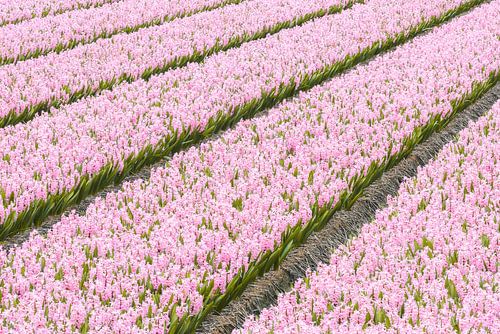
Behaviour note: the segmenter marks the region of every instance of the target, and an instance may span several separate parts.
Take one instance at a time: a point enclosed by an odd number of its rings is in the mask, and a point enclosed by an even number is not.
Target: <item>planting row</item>
[[[49,105],[64,103],[115,85],[123,81],[133,81],[141,78],[149,78],[152,74],[164,72],[173,67],[183,65],[190,61],[200,61],[207,54],[239,45],[246,41],[263,37],[267,34],[302,22],[329,11],[339,11],[347,4],[347,0],[310,0],[306,1],[292,0],[253,0],[196,15],[160,26],[141,30],[135,33],[119,35],[58,54],[51,54],[45,57],[0,68],[0,80],[5,86],[0,92],[0,117],[4,118],[3,124],[9,124],[24,118],[32,117],[38,111],[48,109]]]
[[[21,1],[5,0],[0,0],[0,26],[25,20],[37,17],[46,17],[46,16],[82,8],[89,8],[93,6],[102,6],[103,4],[121,1],[122,0],[25,0]]]
[[[329,265],[324,265],[295,284],[294,290],[280,297],[277,306],[263,311],[258,319],[248,319],[240,333],[345,333],[349,332],[390,333],[499,333],[500,292],[498,286],[500,193],[500,103],[499,101],[488,114],[462,132],[458,141],[445,147],[435,161],[419,171],[418,176],[405,182],[396,198],[390,199],[388,208],[379,212],[373,224],[365,226],[359,236],[348,245],[337,250],[332,256]]]
[[[97,97],[84,100],[36,118],[32,122],[0,129],[0,193],[3,199],[0,211],[1,233],[4,235],[46,217],[47,213],[60,212],[68,205],[113,182],[120,181],[120,177],[195,141],[208,136],[245,116],[250,116],[303,88],[307,88],[360,61],[399,42],[405,41],[408,36],[435,24],[440,20],[435,18],[423,23],[421,18],[430,13],[438,13],[456,2],[447,0],[412,3],[402,0],[374,0],[367,4],[354,7],[337,15],[324,17],[304,26],[284,31],[268,38],[244,44],[242,47],[210,58],[202,64],[191,64],[182,69],[170,71],[147,82],[142,80],[120,86]],[[485,73],[497,68],[496,50],[500,42],[495,36],[499,28],[497,23],[484,27],[481,39],[491,54],[478,62],[484,62]],[[498,9],[492,5],[492,12],[473,16],[493,21]]]
[[[243,0],[195,0],[186,1],[172,0],[124,0],[119,2],[112,3],[96,8],[67,12],[60,15],[38,18],[13,25],[8,25],[0,28],[0,65],[39,56],[54,51],[59,52],[67,48],[71,48],[79,44],[92,42],[99,38],[109,37],[118,33],[135,31],[148,26],[157,25],[175,18],[187,16],[197,12],[222,6],[229,3],[237,3]]]
[[[150,180],[124,184],[123,190],[94,201],[83,217],[72,214],[61,219],[46,236],[32,235],[29,241],[7,253],[0,250],[0,308],[5,330],[30,332],[33,328],[46,328],[53,331],[155,332],[191,332],[208,312],[223,305],[237,294],[256,275],[270,269],[312,230],[326,221],[333,210],[353,196],[388,164],[396,162],[403,152],[442,124],[439,119],[461,110],[468,101],[474,100],[486,85],[478,86],[468,95],[472,82],[488,80],[488,72],[500,66],[500,55],[493,50],[500,26],[492,33],[489,16],[497,15],[500,9],[500,1],[494,1],[412,42],[309,91],[269,111],[267,115],[242,122],[216,139],[175,155],[165,167],[153,170]],[[489,85],[499,77],[490,77]]]

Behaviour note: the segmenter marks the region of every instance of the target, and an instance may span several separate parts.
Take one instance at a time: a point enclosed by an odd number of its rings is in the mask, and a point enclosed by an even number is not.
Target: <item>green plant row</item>
[[[95,4],[90,3],[86,4],[79,4],[76,6],[72,8],[66,9],[61,9],[57,11],[56,11],[51,15],[58,15],[69,11],[78,10],[83,10],[91,8],[98,8],[103,6],[106,4],[111,3],[115,0],[105,0],[101,3]],[[30,18],[24,18],[10,21],[6,21],[0,22],[0,27],[10,24],[17,24],[21,22],[36,18],[36,15],[32,15],[32,17]],[[46,17],[50,15],[50,10],[46,10],[41,13],[40,17],[42,18]]]
[[[99,39],[108,38],[121,33],[129,34],[144,28],[160,25],[174,20],[175,19],[188,17],[202,12],[214,10],[232,4],[238,4],[246,0],[227,0],[217,4],[203,7],[202,8],[173,15],[167,15],[162,18],[158,18],[135,26],[127,27],[108,32],[109,31],[104,31],[98,34],[96,34],[90,39],[73,39],[67,42],[57,44],[53,49],[38,49],[19,56],[14,58],[4,58],[0,57],[0,66],[43,56],[53,52],[57,53],[74,48],[79,45],[93,43]]]
[[[138,171],[144,166],[152,164],[171,154],[179,151],[232,126],[242,119],[251,118],[256,114],[278,103],[300,91],[307,90],[377,54],[388,50],[407,41],[422,32],[446,21],[464,12],[485,1],[486,0],[472,0],[449,11],[438,17],[431,18],[406,32],[380,42],[376,42],[354,55],[349,55],[342,60],[310,74],[303,75],[298,84],[293,80],[286,84],[281,84],[278,89],[273,89],[267,92],[263,92],[260,98],[255,98],[245,104],[237,106],[225,113],[221,111],[209,119],[205,128],[201,130],[185,128],[181,131],[172,128],[171,133],[154,146],[148,145],[136,154],[129,155],[124,161],[122,169],[109,162],[100,172],[92,176],[84,175],[74,188],[60,193],[50,195],[45,199],[36,200],[25,210],[16,215],[13,211],[0,226],[0,240],[38,224],[45,220],[48,216],[62,213],[68,207],[79,203],[88,196],[97,192],[112,184],[119,184],[126,176]]]
[[[295,226],[287,230],[282,236],[280,246],[273,250],[262,254],[253,262],[249,265],[247,270],[240,269],[235,277],[228,285],[224,294],[215,293],[209,289],[204,290],[206,300],[201,312],[196,315],[190,316],[186,315],[180,319],[175,315],[175,311],[170,313],[171,323],[169,333],[186,333],[193,332],[208,314],[214,311],[219,311],[231,301],[241,294],[248,285],[258,277],[273,269],[277,269],[291,250],[302,244],[313,232],[320,231],[338,210],[350,209],[357,199],[362,196],[365,189],[386,172],[410,155],[416,146],[424,141],[434,133],[444,128],[455,116],[477,100],[500,80],[500,70],[490,74],[488,80],[474,84],[470,92],[464,95],[460,99],[452,101],[452,112],[444,118],[439,115],[433,116],[426,125],[416,128],[412,135],[403,139],[403,145],[401,150],[393,155],[389,154],[380,161],[373,161],[365,173],[356,174],[349,182],[349,189],[341,193],[338,201],[333,204],[333,199],[328,203],[320,208],[317,203],[311,207],[313,214],[311,219],[304,227],[301,221]]]
[[[236,48],[247,42],[263,38],[269,35],[275,34],[282,30],[301,25],[313,19],[327,15],[334,14],[351,7],[356,3],[361,3],[365,0],[354,0],[343,6],[332,6],[327,10],[323,9],[318,11],[306,14],[288,21],[281,22],[275,25],[269,27],[265,27],[261,30],[253,34],[244,34],[230,38],[226,44],[222,44],[218,41],[213,47],[200,51],[196,50],[192,54],[175,58],[161,66],[146,69],[140,76],[141,79],[148,80],[154,75],[162,74],[169,70],[182,67],[193,62],[199,63],[203,61],[208,57],[216,53],[226,51],[232,48]],[[70,93],[68,100],[62,101],[56,98],[30,106],[20,113],[12,111],[2,118],[0,118],[0,128],[31,120],[37,115],[49,110],[52,107],[58,108],[64,104],[71,103],[88,96],[93,96],[105,90],[109,90],[121,83],[126,82],[131,83],[139,78],[126,73],[118,77],[111,80],[101,81],[97,90],[89,86],[80,90]]]

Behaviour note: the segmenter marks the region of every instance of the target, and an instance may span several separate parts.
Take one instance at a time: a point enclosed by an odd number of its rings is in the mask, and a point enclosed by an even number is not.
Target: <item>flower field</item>
[[[1,0],[0,5],[1,12],[0,19],[0,25],[6,25],[12,23],[16,23],[33,18],[50,16],[75,9],[81,9],[85,8],[98,7],[108,3],[116,2],[121,0],[70,0],[66,1],[60,0],[36,0],[17,2],[6,0]]]
[[[362,198],[366,189],[475,105],[482,105],[484,116],[466,128],[412,178],[403,181],[398,195],[348,242],[331,251],[330,262],[308,271],[270,306],[253,311],[261,315],[242,314],[231,329],[238,333],[471,332],[495,333],[500,331],[498,278],[500,217],[499,133],[500,102],[486,108],[485,94],[496,89],[500,74],[500,0],[439,0],[410,2],[401,0],[204,0],[22,1],[0,0],[0,239],[0,333],[158,333],[231,332],[212,323],[210,317],[220,313],[269,273],[277,270],[292,252],[308,242],[311,235],[321,235],[335,214],[347,211]]]
[[[140,80],[120,85],[93,98],[88,98],[44,114],[30,122],[0,129],[0,155],[4,158],[0,163],[0,191],[5,193],[4,205],[0,207],[1,232],[6,233],[41,219],[52,210],[60,210],[89,193],[152,160],[156,160],[188,143],[210,135],[217,130],[243,117],[248,117],[268,106],[333,75],[357,60],[383,50],[397,39],[404,40],[410,32],[424,29],[437,19],[430,14],[450,13],[445,9],[463,5],[461,0],[437,0],[433,9],[422,2],[420,7],[413,5],[401,8],[405,1],[389,3],[384,0],[375,1],[335,15],[321,18],[303,26],[284,30],[275,35],[244,44],[240,47],[216,54],[200,64],[196,63],[152,77],[148,81]],[[49,76],[44,75],[45,81],[36,80],[32,99],[52,94]],[[493,51],[499,43],[492,30],[487,48],[491,57],[483,63],[493,69],[497,60]],[[23,92],[32,88],[27,85],[18,88],[7,85],[7,95],[17,92],[20,98],[11,100],[13,104],[21,106],[28,104],[23,98]],[[77,80],[80,76],[75,74],[68,79]],[[15,86],[21,76],[16,75],[14,81]],[[422,22],[426,11],[429,17]],[[68,75],[64,70],[58,75]]]
[[[4,64],[35,57],[54,51],[61,51],[82,44],[91,42],[104,37],[108,37],[123,32],[129,33],[148,26],[153,26],[209,9],[214,9],[227,4],[242,2],[237,0],[191,1],[187,2],[175,1],[151,1],[123,0],[118,2],[104,5],[98,8],[92,7],[87,10],[75,11],[69,11],[64,14],[31,20],[15,25],[6,25],[1,29],[2,43],[6,48],[2,52],[0,63]],[[135,14],[129,17],[129,13]]]
[[[380,333],[397,331],[406,333],[421,332],[437,333],[470,332],[499,333],[500,292],[498,288],[500,188],[498,184],[500,177],[500,102],[496,104],[486,115],[461,133],[456,143],[451,143],[427,166],[419,171],[418,176],[405,182],[397,197],[390,199],[388,207],[378,213],[374,222],[364,227],[359,236],[333,254],[330,262],[297,283],[292,291],[281,297],[277,306],[263,311],[258,319],[249,319],[240,333],[286,333],[298,331],[306,333],[335,333],[358,332]]]
[[[4,124],[17,122],[21,116],[32,117],[33,113],[46,110],[51,104],[59,104],[63,101],[75,100],[125,81],[135,81],[139,79],[149,79],[152,74],[158,74],[174,67],[178,67],[190,61],[200,60],[207,54],[240,44],[245,40],[255,39],[270,32],[279,30],[287,25],[293,25],[294,15],[300,16],[297,20],[308,14],[313,17],[329,9],[338,11],[342,8],[340,0],[330,1],[330,5],[321,4],[312,0],[309,9],[303,2],[301,7],[297,7],[297,0],[293,0],[286,4],[281,1],[267,2],[260,0],[236,6],[230,6],[173,22],[162,26],[139,30],[135,33],[120,35],[110,39],[102,39],[94,43],[59,54],[53,53],[35,60],[23,62],[10,66],[2,67],[0,75],[7,84],[8,91],[0,97],[8,106],[0,112]],[[242,13],[236,17],[233,7]],[[268,16],[261,17],[267,11]],[[26,94],[28,88],[32,93]]]

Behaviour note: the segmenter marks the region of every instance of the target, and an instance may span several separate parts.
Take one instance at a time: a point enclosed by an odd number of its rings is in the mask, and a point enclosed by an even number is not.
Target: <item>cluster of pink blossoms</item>
[[[122,1],[106,4],[100,7],[93,7],[85,9],[65,12],[59,15],[37,18],[16,24],[0,27],[0,62],[11,61],[21,59],[26,55],[41,53],[70,46],[75,43],[88,43],[102,34],[111,35],[118,33],[124,30],[154,23],[159,23],[169,19],[202,10],[208,7],[223,4],[226,0],[192,0],[188,1],[176,0],[122,0]]]
[[[7,253],[0,250],[0,306],[4,328],[21,332],[42,329],[50,331],[72,331],[88,325],[90,331],[122,333],[146,331],[160,333],[169,326],[171,311],[179,317],[200,312],[206,297],[224,291],[241,268],[246,268],[262,254],[280,243],[282,234],[288,227],[307,222],[311,217],[311,206],[337,200],[341,192],[348,189],[349,180],[372,163],[398,151],[404,139],[435,115],[447,115],[451,110],[451,102],[469,92],[474,81],[484,81],[492,70],[499,68],[500,60],[495,48],[499,27],[485,22],[500,10],[500,0],[495,0],[353,70],[272,109],[266,115],[242,122],[216,139],[175,155],[164,168],[154,169],[149,182],[139,181],[125,184],[122,190],[95,201],[83,216],[72,214],[62,219],[46,236],[32,235],[29,241]]]
[[[11,214],[17,215],[38,199],[46,199],[48,195],[70,190],[78,184],[84,175],[94,176],[110,163],[122,167],[126,156],[135,154],[148,145],[154,146],[183,128],[203,129],[210,118],[220,111],[227,113],[234,107],[261,97],[262,91],[270,91],[293,78],[298,82],[304,73],[313,73],[386,38],[409,30],[430,16],[441,14],[458,1],[442,0],[429,4],[425,1],[411,4],[404,0],[374,0],[365,5],[358,5],[337,15],[325,17],[297,28],[286,30],[264,39],[247,43],[238,48],[211,57],[201,64],[191,64],[184,68],[170,71],[147,82],[140,80],[130,84],[125,84],[94,98],[89,98],[36,118],[29,123],[0,129],[0,192],[4,199],[0,209],[0,223]],[[453,33],[461,35],[465,45],[456,48],[482,51],[483,57],[472,56],[459,58],[468,78],[462,83],[459,95],[469,88],[471,82],[483,80],[492,71],[499,67],[499,55],[495,52],[500,46],[500,42],[496,37],[500,29],[495,19],[499,12],[497,1],[468,16],[474,25],[463,22],[460,30]],[[444,96],[455,96],[453,91]],[[432,83],[431,88],[439,88]]]
[[[25,0],[21,1],[11,0],[0,0],[0,25],[2,25],[30,19],[37,17],[44,17],[50,15],[54,15],[58,13],[72,10],[84,7],[99,6],[108,3],[117,2],[122,0]]]
[[[489,113],[467,129],[463,130],[457,142],[447,145],[433,162],[420,170],[417,177],[407,180],[402,186],[398,196],[389,200],[389,206],[378,213],[374,222],[364,227],[360,235],[348,245],[335,251],[328,265],[324,265],[295,284],[292,291],[280,297],[277,306],[264,310],[258,319],[248,319],[239,333],[481,333],[500,333],[499,251],[500,247],[499,219],[500,212],[500,103],[498,101]]]
[[[120,34],[108,39],[101,39],[96,42],[57,54],[53,53],[42,57],[0,67],[0,117],[4,117],[10,113],[21,113],[31,106],[56,99],[58,101],[68,101],[72,94],[80,90],[96,91],[103,84],[127,75],[136,81],[146,72],[195,53],[200,53],[217,45],[225,45],[233,38],[240,36],[250,36],[264,29],[309,13],[346,3],[346,0],[310,0],[306,1],[292,0],[254,0],[224,7],[217,10],[206,12],[158,26],[142,29],[132,34]],[[456,3],[461,1],[455,0],[447,0],[446,3]],[[5,42],[6,47],[12,44]]]

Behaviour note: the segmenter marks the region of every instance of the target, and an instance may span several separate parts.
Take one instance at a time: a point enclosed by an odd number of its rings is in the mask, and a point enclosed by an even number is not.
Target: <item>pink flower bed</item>
[[[0,60],[12,60],[23,59],[23,56],[39,52],[44,53],[59,48],[64,48],[78,42],[89,43],[101,34],[112,35],[127,29],[157,21],[161,23],[165,19],[183,15],[201,10],[207,7],[222,4],[224,0],[192,0],[188,1],[176,0],[124,0],[107,4],[100,7],[66,12],[59,15],[37,18],[12,25],[0,27]]]
[[[22,332],[35,329],[51,331],[87,330],[118,333],[147,331],[160,333],[169,328],[172,314],[179,317],[200,312],[206,296],[229,289],[228,284],[242,269],[279,244],[283,233],[291,226],[307,222],[311,217],[311,206],[336,200],[355,173],[362,173],[371,163],[397,151],[402,146],[402,140],[435,115],[446,115],[451,111],[450,102],[468,91],[474,81],[484,81],[500,64],[497,36],[500,26],[492,24],[500,9],[500,0],[485,5],[403,46],[272,109],[264,116],[243,122],[217,139],[175,155],[164,168],[153,170],[150,180],[124,184],[123,190],[93,202],[83,217],[72,214],[62,219],[46,236],[32,235],[29,241],[7,253],[0,250],[0,306],[4,328]]]
[[[325,17],[300,27],[283,31],[268,38],[244,44],[240,47],[207,59],[203,64],[195,64],[154,77],[147,82],[141,80],[120,86],[97,97],[86,99],[38,117],[29,123],[0,129],[0,192],[5,194],[0,210],[0,223],[10,215],[16,215],[38,199],[45,199],[48,195],[70,190],[81,181],[84,175],[94,176],[110,163],[122,168],[126,156],[136,154],[148,144],[154,146],[183,128],[204,129],[210,117],[215,117],[218,112],[229,113],[231,108],[261,97],[262,91],[269,91],[293,79],[300,81],[302,74],[315,72],[330,64],[340,61],[347,56],[399,32],[408,30],[430,15],[437,15],[461,2],[456,0],[433,1],[432,6],[426,1],[411,4],[404,0],[374,0],[336,15]],[[483,32],[477,42],[487,52],[483,59],[471,60],[474,64],[484,66],[484,71],[471,74],[469,80],[480,80],[491,70],[498,68],[497,50],[500,44],[496,36],[499,27],[491,22],[489,26],[479,25]],[[495,5],[491,5],[492,12],[480,14],[482,19],[494,18],[497,13]],[[45,84],[43,92],[51,89]]]
[[[346,4],[347,0],[311,0],[307,1],[289,0],[273,0],[269,1],[255,0],[196,15],[156,27],[147,28],[131,34],[122,34],[58,54],[54,53],[44,57],[6,66],[0,67],[0,82],[6,86],[0,91],[1,117],[11,112],[22,113],[27,107],[55,99],[66,102],[73,93],[82,89],[97,90],[102,82],[108,82],[124,75],[129,76],[134,80],[138,80],[145,71],[162,66],[177,59],[214,47],[218,43],[225,46],[233,37],[254,34],[267,27],[322,9],[327,9],[333,6]],[[36,39],[38,43],[46,43],[45,39]],[[17,44],[5,43],[6,48]],[[173,10],[169,5],[164,10]],[[148,8],[147,13],[156,13]]]
[[[228,6],[214,11],[206,12],[156,27],[147,28],[131,34],[119,34],[110,39],[105,39],[58,54],[53,53],[40,58],[0,67],[0,82],[5,85],[0,91],[0,116],[4,117],[11,112],[22,113],[27,107],[55,99],[64,102],[68,100],[73,93],[82,89],[97,90],[102,82],[108,82],[124,75],[129,76],[134,80],[139,79],[145,71],[162,66],[177,59],[214,47],[218,43],[225,45],[234,37],[254,34],[265,28],[323,8],[327,9],[332,6],[345,4],[347,0],[311,0],[307,1],[291,0],[255,0],[236,5]],[[148,6],[147,13],[154,13]],[[458,0],[448,1],[450,3],[458,3]],[[168,6],[164,10],[174,10]]]
[[[122,0],[24,0],[20,1],[14,0],[0,0],[0,25],[17,22],[23,20],[27,20],[36,17],[43,17],[54,14],[84,7],[96,6],[112,2],[117,2]]]
[[[398,196],[389,200],[389,206],[378,213],[374,222],[364,227],[360,235],[346,246],[339,249],[332,255],[330,262],[296,283],[292,291],[281,296],[277,306],[264,310],[258,319],[248,319],[239,333],[453,333],[500,333],[500,293],[498,287],[499,275],[498,271],[499,259],[500,175],[500,101],[488,114],[462,132],[457,142],[447,145],[433,162],[420,170],[417,177],[406,181],[402,186]]]

